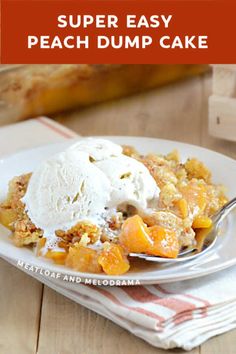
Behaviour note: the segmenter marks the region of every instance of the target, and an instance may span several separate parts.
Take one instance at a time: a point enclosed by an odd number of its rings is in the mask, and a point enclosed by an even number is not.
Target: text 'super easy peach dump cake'
[[[196,244],[196,237],[201,229],[211,228],[211,216],[227,202],[222,186],[212,184],[210,172],[204,164],[193,157],[181,164],[178,152],[174,151],[165,156],[157,154],[140,155],[134,148],[127,146],[122,147],[107,140],[87,138],[79,141],[67,149],[43,162],[34,172],[17,177],[10,181],[7,198],[0,206],[0,223],[12,230],[12,241],[19,247],[31,245],[38,257],[42,256],[78,271],[96,273],[104,272],[110,275],[119,275],[127,272],[132,264],[129,253],[143,253],[163,257],[176,258],[181,249]]]

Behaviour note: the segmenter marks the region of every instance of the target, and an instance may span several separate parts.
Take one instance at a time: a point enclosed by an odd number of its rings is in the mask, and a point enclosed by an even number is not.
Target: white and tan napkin
[[[95,286],[58,281],[41,275],[37,273],[26,271],[32,276],[58,292],[84,306],[106,317],[154,346],[166,349],[180,347],[186,350],[190,350],[213,336],[223,333],[236,327],[236,267],[202,278],[168,284],[158,285],[122,287]],[[0,154],[17,151],[21,149],[51,142],[58,142],[70,138],[74,138],[76,134],[47,118],[41,118],[0,129]],[[10,136],[11,138],[11,151],[7,147]],[[3,257],[12,264],[11,258]]]

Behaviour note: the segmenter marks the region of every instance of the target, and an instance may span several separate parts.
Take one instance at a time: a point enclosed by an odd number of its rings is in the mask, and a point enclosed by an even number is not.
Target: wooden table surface
[[[1,260],[0,265],[0,281],[2,285],[0,293],[0,354],[114,354],[128,353],[133,354],[162,354],[166,352],[155,348],[137,338],[108,320],[82,307],[67,299]],[[207,126],[207,103],[211,88],[211,76],[203,76],[155,90],[147,94],[143,94],[102,105],[81,111],[57,116],[56,120],[83,135],[138,135],[177,140],[203,146],[236,158],[236,144],[213,138],[208,135]],[[189,353],[213,354],[218,353],[236,354],[236,330],[210,340]],[[169,351],[169,353],[176,353],[176,351]],[[182,353],[181,349],[178,353]]]

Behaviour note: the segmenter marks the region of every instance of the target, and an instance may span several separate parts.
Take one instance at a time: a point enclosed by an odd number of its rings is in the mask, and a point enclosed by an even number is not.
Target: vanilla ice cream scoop
[[[33,173],[25,195],[22,200],[25,205],[25,209],[30,219],[36,226],[44,231],[44,236],[48,238],[55,236],[55,230],[67,230],[81,221],[89,221],[99,226],[106,225],[106,215],[115,210],[122,204],[135,206],[139,210],[144,210],[149,207],[150,203],[158,198],[160,191],[148,170],[141,162],[122,154],[122,147],[107,140],[88,138],[79,141],[66,150],[50,158],[41,164]]]
[[[149,208],[149,203],[158,198],[160,191],[156,184],[156,183],[146,167],[140,162],[122,154],[120,156],[112,157],[96,162],[95,165],[107,176],[110,181],[112,189],[111,190],[111,196],[109,204],[109,207],[113,208],[119,205],[124,204],[135,206],[139,211]]]
[[[25,195],[22,200],[25,204],[25,208],[28,215],[34,224],[39,228],[44,230],[44,234],[49,234],[59,229],[66,230],[73,226],[79,221],[84,220],[88,220],[98,224],[110,198],[111,188],[109,179],[106,176],[98,167],[89,161],[88,155],[82,152],[78,153],[72,150],[68,150],[53,157],[42,163],[32,175]]]
[[[81,152],[81,151],[88,154],[90,158],[91,161],[99,161],[114,156],[118,156],[122,154],[122,147],[119,145],[112,142],[108,140],[97,138],[87,138],[80,140],[69,148],[69,152],[71,150],[77,152]]]

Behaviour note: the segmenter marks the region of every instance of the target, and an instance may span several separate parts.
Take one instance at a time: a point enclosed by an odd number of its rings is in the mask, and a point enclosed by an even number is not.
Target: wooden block
[[[209,133],[216,137],[222,138],[227,140],[236,141],[236,98],[231,98],[213,95],[209,99]]]
[[[213,95],[232,97],[236,97],[236,65],[217,65],[213,66]]]

